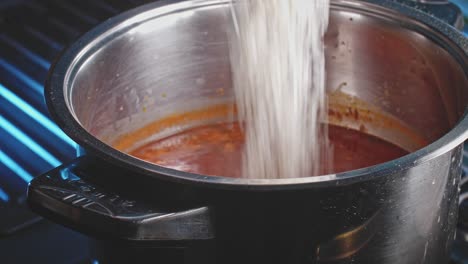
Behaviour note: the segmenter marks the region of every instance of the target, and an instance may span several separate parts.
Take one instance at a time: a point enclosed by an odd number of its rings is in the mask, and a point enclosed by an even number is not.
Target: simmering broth
[[[141,159],[166,167],[183,171],[213,176],[242,177],[241,172],[242,152],[244,144],[244,136],[240,127],[237,123],[227,123],[215,124],[197,127],[168,137],[150,142],[130,152],[130,154]],[[370,166],[397,158],[409,153],[401,148],[383,140],[359,131],[331,125],[328,130],[330,142],[333,149],[333,168],[323,168],[321,174],[342,172]],[[309,175],[298,175],[295,177],[301,177]]]

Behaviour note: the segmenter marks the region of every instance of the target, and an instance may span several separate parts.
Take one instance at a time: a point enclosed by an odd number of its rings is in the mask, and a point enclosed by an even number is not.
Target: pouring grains
[[[379,116],[368,111],[353,110],[346,103],[350,97],[338,91],[329,94],[330,106],[328,110],[325,95],[325,66],[323,36],[327,27],[328,2],[323,1],[301,0],[242,0],[230,6],[233,23],[229,34],[235,97],[240,122],[229,118],[233,112],[231,101],[221,103],[217,101],[212,105],[166,116],[122,138],[116,148],[123,150],[130,149],[131,155],[167,168],[209,176],[268,179],[300,177],[342,172],[368,167],[400,157],[408,153],[405,149],[367,133],[364,124],[357,130],[338,125],[340,120],[349,113],[353,121]],[[135,143],[152,135],[157,135],[166,128],[174,128],[180,126],[185,128],[148,142],[135,148]],[[353,98],[352,102],[367,108],[365,103]],[[224,89],[218,88],[215,94],[223,95]],[[388,124],[398,124],[388,120]]]
[[[230,36],[230,52],[233,81],[239,120],[243,127],[245,135],[245,143],[242,161],[242,173],[243,177],[266,179],[302,177],[301,176],[319,175],[322,166],[331,166],[332,160],[327,135],[327,126],[323,124],[327,116],[327,107],[325,91],[325,62],[323,38],[328,25],[329,7],[329,0],[240,0],[231,3],[233,26]]]

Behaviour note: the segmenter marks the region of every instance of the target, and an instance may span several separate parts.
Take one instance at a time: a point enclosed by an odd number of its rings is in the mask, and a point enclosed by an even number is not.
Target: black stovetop
[[[63,227],[53,224],[32,213],[25,205],[26,185],[35,176],[72,159],[75,154],[75,143],[64,134],[50,119],[45,105],[43,93],[43,84],[52,61],[63,49],[82,34],[107,18],[150,1],[146,0],[0,0],[0,263],[94,263],[87,245],[86,237]],[[454,259],[459,263],[468,263],[468,246],[460,245],[454,249]],[[460,4],[468,11],[468,0],[455,0]],[[465,155],[464,171],[468,171],[468,154]]]

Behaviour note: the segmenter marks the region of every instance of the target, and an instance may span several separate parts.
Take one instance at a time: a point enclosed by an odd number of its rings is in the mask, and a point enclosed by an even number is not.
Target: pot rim
[[[81,59],[86,54],[96,50],[99,43],[111,39],[114,34],[150,19],[179,11],[203,6],[225,4],[227,0],[190,0],[181,2],[176,0],[164,0],[154,3],[150,3],[123,13],[109,19],[85,34],[63,52],[52,66],[45,86],[46,102],[52,117],[65,133],[91,154],[95,155],[105,161],[141,174],[161,180],[197,184],[219,188],[261,190],[288,189],[345,185],[399,172],[437,157],[455,148],[464,142],[468,137],[468,105],[459,123],[442,137],[421,149],[399,158],[369,167],[335,174],[297,178],[275,179],[260,179],[232,178],[195,174],[162,167],[142,160],[121,152],[102,142],[84,129],[76,119],[73,110],[69,107],[68,88],[72,82],[71,73],[79,68]],[[426,34],[430,33],[432,38],[441,42],[448,51],[462,64],[468,65],[468,39],[454,28],[435,18],[418,10],[387,0],[368,0],[364,1],[348,0],[332,0],[332,7],[341,7],[354,9],[393,19],[399,19],[399,23],[407,23],[418,26],[411,29],[423,29]],[[468,77],[468,67],[464,67],[465,73]]]

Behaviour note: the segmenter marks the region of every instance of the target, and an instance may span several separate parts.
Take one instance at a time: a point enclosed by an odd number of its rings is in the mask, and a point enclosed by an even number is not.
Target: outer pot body
[[[458,186],[461,172],[462,146],[458,147],[432,160],[396,171],[388,171],[384,176],[378,175],[368,180],[344,185],[320,187],[308,186],[293,190],[252,192],[248,191],[221,190],[181,183],[174,183],[156,180],[146,181],[139,174],[111,164],[107,165],[100,159],[88,157],[74,168],[51,172],[47,176],[61,179],[65,171],[74,185],[82,179],[87,183],[80,183],[81,189],[90,189],[71,199],[58,199],[62,203],[46,202],[35,192],[39,190],[45,195],[54,184],[47,182],[32,182],[31,206],[49,218],[98,238],[99,258],[105,263],[127,263],[133,261],[144,263],[157,260],[175,263],[406,263],[447,263],[455,236],[458,208]],[[117,225],[125,217],[133,217],[135,221],[153,221],[153,212],[163,212],[164,216],[200,207],[209,209],[203,213],[208,219],[192,217],[191,222],[209,222],[208,227],[200,223],[155,223],[149,225],[139,222],[140,227]],[[192,231],[198,228],[208,228],[209,235],[184,239],[172,239],[168,237],[178,232],[174,230],[188,227]],[[106,219],[94,218],[82,198],[93,200],[113,213]],[[131,208],[128,204],[150,204],[149,209]],[[61,184],[62,197],[68,197],[76,192],[68,191]],[[129,186],[127,177],[132,177],[136,183]],[[100,180],[91,180],[90,176],[101,175]],[[107,197],[98,199],[104,193]]]
[[[452,241],[455,235],[458,206],[458,183],[462,148],[458,148],[434,160],[387,176],[345,186],[341,186],[290,192],[246,195],[242,198],[235,197],[215,203],[214,210],[217,242],[219,253],[229,256],[226,261],[236,259],[246,261],[250,258],[268,263],[444,263],[448,262]]]
[[[159,254],[157,248],[188,248],[182,261],[196,263],[195,252],[212,253],[214,263],[407,263],[446,263],[455,234],[458,200],[458,185],[461,172],[462,143],[467,137],[468,119],[465,113],[468,100],[467,41],[452,28],[421,13],[388,1],[371,1],[387,7],[356,1],[333,0],[331,24],[326,38],[328,83],[332,93],[344,93],[335,102],[337,106],[352,104],[351,113],[331,120],[339,125],[355,128],[365,125],[367,131],[411,151],[410,155],[374,167],[333,175],[269,181],[211,177],[180,172],[152,165],[122,153],[133,147],[120,139],[130,132],[138,130],[167,115],[232,101],[226,38],[226,3],[218,1],[187,1],[177,4],[165,2],[149,5],[110,20],[86,35],[66,52],[52,70],[47,86],[48,102],[52,115],[65,131],[84,148],[85,155],[71,164],[60,167],[35,179],[30,185],[28,200],[33,209],[54,220],[109,242],[103,249],[111,251],[111,262],[131,260],[152,253]],[[173,133],[174,127],[152,132],[138,143]],[[225,120],[230,116],[216,116],[206,122]],[[201,124],[186,123],[182,128]],[[129,253],[120,249],[128,246]],[[367,112],[371,118],[362,119]],[[387,121],[371,122],[375,119]]]
[[[105,263],[127,263],[134,260],[143,263],[159,260],[164,261],[170,260],[177,263],[266,263],[448,263],[451,246],[455,236],[458,207],[458,186],[461,172],[462,146],[458,147],[432,160],[394,172],[390,171],[367,180],[344,185],[321,187],[306,186],[296,190],[254,191],[216,190],[206,187],[160,181],[145,181],[135,172],[93,159],[79,163],[77,167],[49,173],[48,177],[60,178],[64,171],[76,182],[78,177],[88,180],[95,175],[101,175],[100,179],[86,183],[80,188],[98,189],[82,193],[57,209],[51,201],[45,206],[30,200],[32,207],[52,219],[97,238],[100,249],[99,258]],[[153,211],[162,212],[166,215],[203,205],[210,209],[205,213],[209,218],[209,235],[199,239],[171,239],[167,237],[151,238],[145,232],[158,236],[161,225],[166,233],[174,232],[173,228],[184,228],[183,225],[170,226],[158,223],[140,228],[125,227],[114,225],[125,217],[143,216],[151,222],[151,213],[137,213],[126,207],[125,203],[148,203]],[[93,199],[113,212],[109,222],[90,217],[87,211],[86,202],[79,202],[81,198]],[[42,188],[54,185],[41,182],[33,182],[31,195]],[[97,199],[99,194],[112,192],[119,193],[118,197],[107,193],[107,198]],[[74,192],[64,192],[64,185],[59,188],[66,198]],[[127,177],[133,177],[136,183],[129,186]],[[62,209],[77,201],[69,211]],[[105,193],[102,188],[89,186],[106,186]],[[41,200],[33,196],[32,200]]]

